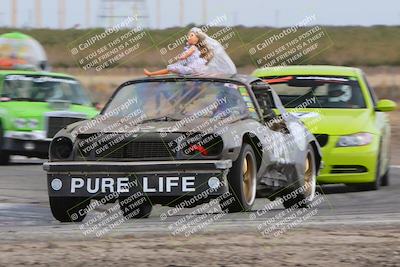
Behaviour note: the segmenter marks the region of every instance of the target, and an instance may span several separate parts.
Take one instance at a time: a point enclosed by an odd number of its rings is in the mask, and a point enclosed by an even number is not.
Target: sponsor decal
[[[87,178],[77,177],[71,177],[70,193],[75,194],[83,190],[91,194],[104,193],[111,193],[115,192],[120,193],[128,193],[130,188],[139,188],[140,186],[137,179],[131,180],[127,177],[117,177],[115,178],[109,177]],[[195,176],[166,176],[152,177],[144,176],[141,178],[142,184],[142,191],[145,193],[169,193],[174,191],[187,192],[195,192]],[[57,178],[52,180],[51,185],[55,192],[61,188],[62,184],[60,179]]]

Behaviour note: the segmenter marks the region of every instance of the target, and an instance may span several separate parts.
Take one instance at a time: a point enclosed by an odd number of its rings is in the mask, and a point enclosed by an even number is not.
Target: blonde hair
[[[207,64],[213,58],[214,54],[212,49],[210,49],[210,48],[206,41],[206,34],[203,32],[198,28],[194,28],[190,30],[199,40],[195,45],[198,49],[200,53],[200,57],[201,57],[207,61]]]

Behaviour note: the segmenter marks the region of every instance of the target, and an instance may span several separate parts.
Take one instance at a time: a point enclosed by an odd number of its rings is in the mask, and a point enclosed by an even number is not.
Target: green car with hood
[[[284,66],[258,69],[253,72],[253,76],[261,77],[273,87],[280,97],[286,109],[299,117],[316,137],[322,149],[323,159],[325,166],[316,180],[321,184],[341,183],[355,185],[360,189],[375,190],[389,184],[390,149],[390,126],[388,117],[385,113],[396,109],[396,103],[386,99],[379,100],[373,89],[369,84],[362,70],[357,68],[334,66]]]
[[[9,163],[10,155],[20,155],[34,157],[47,158],[50,141],[57,132],[67,125],[80,120],[84,120],[95,116],[97,113],[84,89],[74,77],[59,73],[47,72],[49,67],[45,51],[39,42],[30,36],[19,32],[12,32],[0,35],[0,165]]]
[[[32,157],[47,158],[49,145],[54,135],[65,126],[74,122],[91,118],[98,113],[94,107],[87,94],[79,82],[71,76],[63,74],[39,71],[17,70],[0,70],[0,164],[8,164],[11,155],[20,155]]]

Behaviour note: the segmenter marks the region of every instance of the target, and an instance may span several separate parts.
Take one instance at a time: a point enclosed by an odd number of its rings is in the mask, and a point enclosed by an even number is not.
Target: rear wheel
[[[225,210],[230,213],[234,212],[247,211],[251,210],[255,200],[256,192],[256,177],[257,173],[256,158],[254,152],[252,148],[248,143],[244,143],[238,158],[234,163],[228,175],[229,190],[233,199],[233,201],[226,200],[227,205],[221,199],[220,205],[222,210]]]
[[[49,201],[52,214],[53,214],[54,218],[61,222],[80,222],[86,217],[86,213],[85,209],[91,201],[85,198],[69,197],[49,197]]]
[[[308,145],[306,156],[305,158],[304,179],[296,181],[293,187],[286,191],[285,195],[283,197],[283,204],[285,208],[290,208],[294,206],[299,208],[304,207],[308,207],[311,203],[315,197],[316,187],[316,173],[317,173],[316,169],[315,156],[314,151],[311,145]],[[295,191],[294,198],[292,195],[293,191]]]

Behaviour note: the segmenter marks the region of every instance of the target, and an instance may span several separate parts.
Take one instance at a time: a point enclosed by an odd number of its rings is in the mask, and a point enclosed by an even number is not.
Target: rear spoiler
[[[285,77],[274,78],[268,79],[264,79],[262,80],[270,84],[279,83],[286,82],[293,79],[293,76],[287,76]]]

